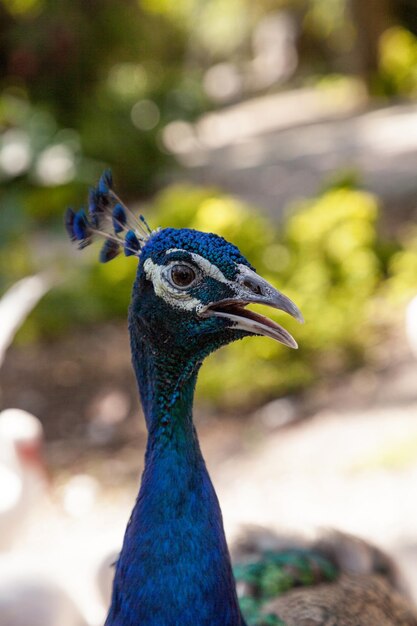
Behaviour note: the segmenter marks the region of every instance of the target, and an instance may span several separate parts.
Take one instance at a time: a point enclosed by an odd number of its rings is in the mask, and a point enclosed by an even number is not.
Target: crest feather
[[[113,259],[123,250],[126,256],[140,256],[140,252],[143,246],[153,233],[143,216],[136,217],[124,204],[113,190],[113,178],[110,170],[106,170],[100,178],[96,187],[89,191],[88,214],[83,208],[76,212],[71,208],[67,209],[65,216],[65,227],[71,240],[78,243],[78,247],[82,249],[91,243],[95,237],[102,237],[106,239],[99,256],[101,262],[105,263]]]

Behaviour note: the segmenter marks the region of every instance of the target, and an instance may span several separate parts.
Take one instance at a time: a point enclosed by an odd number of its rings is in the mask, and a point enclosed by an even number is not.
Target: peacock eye
[[[196,278],[196,274],[194,270],[187,265],[177,264],[172,266],[170,274],[172,282],[177,286],[182,288],[190,286]]]

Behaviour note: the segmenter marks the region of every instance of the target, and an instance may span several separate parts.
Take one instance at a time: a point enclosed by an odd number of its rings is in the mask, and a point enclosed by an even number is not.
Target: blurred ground
[[[376,542],[396,555],[404,569],[417,600],[417,503],[413,495],[417,489],[417,389],[416,384],[417,364],[402,347],[402,337],[396,337],[375,370],[363,370],[353,375],[315,389],[303,398],[283,398],[247,416],[227,416],[210,414],[199,408],[196,419],[203,449],[221,502],[228,534],[231,540],[242,523],[260,523],[282,530],[299,531],[309,534],[319,527],[336,527],[355,533]],[[98,564],[105,555],[120,544],[137,490],[145,443],[145,434],[130,370],[126,331],[122,328],[107,326],[93,336],[72,337],[67,343],[34,348],[32,354],[14,348],[8,354],[3,383],[3,396],[8,405],[20,405],[37,400],[40,414],[43,418],[48,442],[46,452],[53,476],[51,500],[38,511],[15,553],[15,564],[30,562],[64,583],[71,590],[93,624],[101,622],[103,609],[95,586]],[[24,390],[13,380],[26,380]],[[119,415],[117,422],[109,421],[109,414]]]
[[[347,171],[356,172],[366,188],[375,193],[389,211],[391,223],[405,217],[414,206],[417,189],[417,106],[413,104],[400,104],[379,108],[375,102],[373,108],[364,110],[360,97],[353,92],[328,95],[318,90],[305,89],[256,99],[204,117],[192,128],[177,128],[173,147],[181,164],[188,168],[187,176],[199,183],[214,184],[261,208],[266,208],[271,216],[281,216],[283,209],[296,200],[314,195],[321,189],[323,182],[331,180],[334,172]]]

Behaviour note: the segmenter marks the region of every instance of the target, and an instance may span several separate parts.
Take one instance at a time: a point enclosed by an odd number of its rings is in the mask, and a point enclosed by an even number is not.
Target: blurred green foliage
[[[417,94],[417,37],[403,27],[397,26],[389,29],[382,35],[380,42],[380,80],[383,86],[385,93],[389,95],[414,96]]]
[[[0,5],[0,68],[0,102],[11,97],[53,121],[57,127],[75,129],[81,153],[91,160],[109,164],[114,168],[124,190],[134,188],[136,193],[145,194],[151,190],[169,160],[159,138],[161,127],[172,119],[183,118],[191,119],[207,108],[199,78],[191,66],[185,68],[189,33],[189,27],[168,13],[155,11],[153,2],[101,0],[92,2],[56,0],[1,0]],[[9,120],[8,124],[0,126],[0,132],[19,125],[21,120]]]
[[[182,0],[174,3],[167,0],[106,0],[87,2],[79,0],[0,0],[0,194],[1,218],[0,245],[27,245],[19,234],[46,228],[57,231],[60,226],[61,207],[70,204],[78,205],[83,201],[85,184],[95,178],[106,164],[112,167],[123,193],[144,197],[157,188],[173,165],[163,140],[164,129],[174,120],[193,120],[205,111],[228,103],[216,101],[207,88],[207,78],[212,68],[227,66],[229,74],[221,74],[220,83],[235,76],[237,92],[231,95],[231,102],[267,91],[305,84],[322,85],[340,83],[340,91],[333,90],[333,99],[349,99],[357,88],[354,81],[345,79],[352,72],[355,28],[346,0],[224,0]],[[380,74],[384,92],[389,95],[412,95],[416,92],[417,40],[404,25],[387,30],[380,43]],[[268,79],[252,73],[267,68],[271,58],[286,59],[290,65]],[[19,276],[21,261],[5,272],[0,270],[0,288]]]
[[[404,225],[399,237],[400,247],[389,257],[388,278],[385,287],[385,293],[394,306],[394,311],[396,305],[402,306],[406,302],[416,295],[417,259],[417,226],[414,224],[410,225]]]
[[[10,109],[11,101],[18,114],[0,116],[0,135],[16,128],[29,135],[32,151],[38,154],[50,147],[63,158],[66,149],[72,165],[65,176],[31,176],[29,192],[36,184],[51,187],[69,184],[63,195],[80,200],[77,184],[80,174],[88,181],[95,162],[97,171],[104,162],[113,168],[121,188],[143,196],[154,190],[172,163],[163,144],[163,130],[172,120],[192,120],[206,110],[226,103],[217,101],[207,88],[208,72],[219,64],[225,64],[238,83],[231,96],[232,102],[263,91],[311,82],[311,76],[350,75],[355,64],[355,27],[347,0],[206,0],[181,0],[175,3],[164,0],[105,0],[86,2],[76,0],[0,0],[0,109]],[[416,42],[406,27],[389,29],[381,41],[381,71],[386,93],[408,95],[416,90]],[[7,171],[7,158],[0,155],[0,177],[19,181],[25,170]],[[261,75],[274,58],[273,66],[284,63],[281,74]],[[25,198],[14,198],[14,204],[24,213]],[[396,23],[395,10],[391,22]]]

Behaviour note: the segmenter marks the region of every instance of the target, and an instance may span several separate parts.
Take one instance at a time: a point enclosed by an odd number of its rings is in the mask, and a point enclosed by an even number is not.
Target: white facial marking
[[[184,310],[192,310],[202,306],[200,300],[190,297],[186,290],[177,290],[168,283],[166,279],[163,278],[163,271],[167,267],[156,264],[149,258],[144,262],[144,268],[147,279],[153,283],[155,294],[172,306]]]
[[[200,255],[196,253],[191,253],[187,251],[179,249],[174,249],[167,250],[167,254],[175,252],[185,252],[189,254],[194,263],[199,267],[206,276],[209,276],[225,284],[231,284],[226,278],[219,268]]]
[[[173,307],[183,310],[196,310],[198,311],[206,307],[196,298],[191,297],[186,289],[177,289],[167,280],[166,276],[169,265],[158,265],[149,258],[144,262],[144,269],[147,279],[153,283],[155,294]],[[183,250],[174,248],[167,250],[166,254],[177,252],[186,252],[191,258],[196,267],[199,268],[203,276],[209,276],[220,282],[233,286],[226,278],[219,268],[200,255]],[[173,264],[180,263],[177,259]]]

